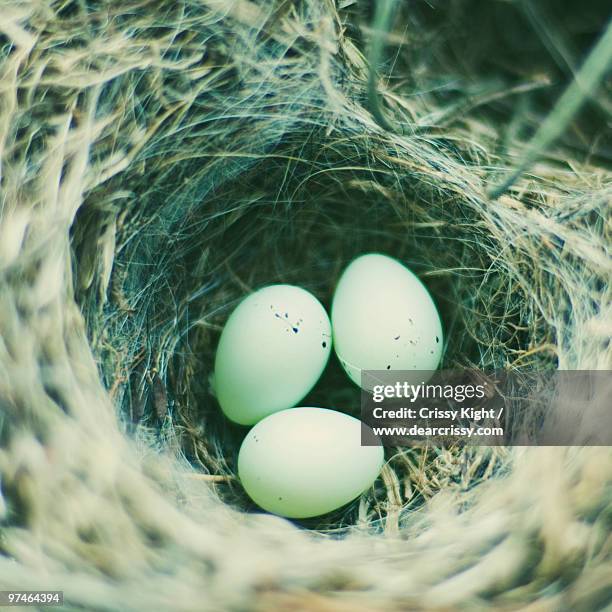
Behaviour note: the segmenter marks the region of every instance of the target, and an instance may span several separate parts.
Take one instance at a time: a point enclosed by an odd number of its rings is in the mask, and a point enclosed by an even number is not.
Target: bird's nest
[[[256,288],[281,281],[306,287],[328,307],[335,284],[345,265],[360,252],[380,251],[401,259],[421,277],[440,306],[446,337],[444,366],[507,370],[610,368],[610,157],[603,136],[611,103],[604,86],[594,89],[582,113],[560,118],[562,135],[502,193],[495,190],[522,162],[536,132],[600,33],[603,10],[593,1],[555,17],[552,3],[454,1],[435,8],[427,3],[402,4],[390,33],[381,33],[373,8],[361,2],[131,1],[121,2],[12,2],[1,20],[0,139],[1,168],[0,259],[0,588],[59,588],[74,606],[118,610],[261,609],[382,610],[471,606],[514,609],[543,596],[551,608],[594,609],[609,597],[609,522],[612,469],[609,449],[387,449],[387,464],[377,484],[348,507],[327,516],[297,524],[253,512],[235,477],[236,453],[245,431],[222,418],[209,383],[218,334],[236,302]],[[307,402],[355,412],[359,393],[333,360]],[[380,78],[373,78],[365,56],[378,36],[387,43]]]

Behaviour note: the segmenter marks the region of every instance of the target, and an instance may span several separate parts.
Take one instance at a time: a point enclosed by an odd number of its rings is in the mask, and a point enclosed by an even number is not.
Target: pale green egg
[[[338,411],[312,407],[299,407],[278,412],[264,419],[252,428],[245,438],[240,449],[238,461],[239,478],[248,495],[264,510],[287,518],[304,518],[318,516],[334,510],[353,500],[372,485],[381,471],[384,461],[384,451],[372,431],[355,418]],[[361,446],[363,426],[366,439],[378,445]]]
[[[349,265],[341,276],[334,294],[331,315],[335,351],[345,371],[356,384],[361,385],[361,370],[398,370],[419,372],[436,370],[442,357],[443,337],[441,321],[437,308],[429,292],[416,275],[398,261],[385,255],[373,253],[360,256]],[[418,380],[423,380],[419,373]]]
[[[309,292],[299,287],[281,284],[264,287],[245,298],[231,314],[221,334],[215,360],[214,389],[223,412],[231,420],[242,425],[252,425],[271,413],[295,406],[311,389],[319,378],[329,358],[332,342],[330,321],[321,303]]]

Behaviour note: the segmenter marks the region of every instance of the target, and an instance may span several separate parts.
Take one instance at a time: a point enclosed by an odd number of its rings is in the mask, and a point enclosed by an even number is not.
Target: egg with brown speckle
[[[222,331],[216,354],[213,386],[223,413],[231,420],[242,425],[252,425],[274,412],[293,407],[310,391],[321,375],[329,358],[332,344],[331,326],[326,311],[314,295],[299,287],[283,284],[264,287],[243,299],[230,316]]]
[[[438,366],[442,357],[443,335],[440,317],[434,301],[426,288],[417,276],[397,260],[382,254],[372,253],[358,257],[344,271],[337,285],[333,299],[331,315],[335,351],[344,369],[353,381],[361,387],[361,370],[371,370],[434,371]]]

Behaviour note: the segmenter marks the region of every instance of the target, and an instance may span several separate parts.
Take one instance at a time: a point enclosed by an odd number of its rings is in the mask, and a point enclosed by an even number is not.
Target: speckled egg
[[[319,378],[329,358],[332,342],[330,321],[321,303],[309,292],[299,287],[281,284],[264,287],[246,297],[231,314],[222,332],[216,355],[213,387],[222,410],[230,420],[243,425],[251,425],[274,412],[295,406],[310,390]]]
[[[415,274],[397,260],[381,254],[373,253],[358,257],[346,269],[339,280],[333,299],[331,316],[335,351],[345,371],[356,384],[361,385],[361,370],[402,370],[433,371],[438,367],[442,355],[443,339],[441,321],[435,304],[427,289]]]
[[[335,510],[354,499],[371,486],[380,473],[384,460],[384,450],[368,427],[366,436],[374,445],[362,447],[362,424],[359,420],[338,411],[312,407],[300,407],[278,412],[262,420],[249,431],[241,446],[238,459],[239,478],[248,495],[263,509],[278,515],[291,518],[305,518],[317,516]]]

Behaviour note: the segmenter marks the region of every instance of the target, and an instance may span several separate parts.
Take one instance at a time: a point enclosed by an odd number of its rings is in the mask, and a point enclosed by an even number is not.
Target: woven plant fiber
[[[66,610],[218,612],[225,610],[351,612],[417,610],[600,610],[612,605],[612,456],[609,447],[388,448],[381,478],[357,500],[327,516],[295,522],[263,513],[245,495],[236,476],[236,456],[245,430],[223,419],[210,386],[215,350],[221,329],[240,298],[269,283],[303,285],[329,309],[336,282],[345,266],[358,254],[379,250],[403,261],[423,280],[439,306],[445,329],[444,366],[511,370],[599,370],[612,368],[610,111],[609,38],[607,3],[451,0],[371,3],[364,0],[0,0],[0,590],[63,590]],[[332,406],[358,415],[359,394],[334,359],[304,405]]]

